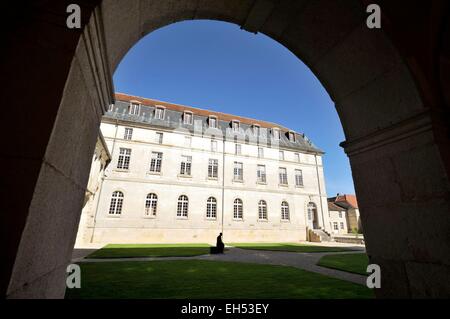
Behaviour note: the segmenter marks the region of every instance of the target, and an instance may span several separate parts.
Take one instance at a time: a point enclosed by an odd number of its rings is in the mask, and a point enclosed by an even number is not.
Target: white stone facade
[[[140,122],[103,118],[101,129],[112,156],[112,161],[106,171],[97,211],[92,212],[95,222],[86,226],[92,228],[92,243],[186,243],[190,242],[213,243],[221,231],[225,242],[293,242],[306,240],[307,228],[323,228],[330,232],[330,226],[321,153],[311,153],[281,148],[273,144],[269,147],[243,139],[237,140],[227,137],[225,143],[222,136],[206,134],[204,130],[190,130],[158,127]],[[120,214],[111,214],[111,201],[114,192],[121,192],[122,200]],[[188,200],[187,216],[178,216],[178,200],[183,194]],[[146,199],[149,193],[157,195],[156,210],[146,209]],[[182,174],[182,159],[191,158],[191,173],[187,175]],[[157,157],[162,155],[160,171],[153,166],[153,173],[150,169],[152,156]],[[257,179],[258,165],[265,165],[265,182]],[[234,205],[236,199],[240,199],[242,206],[242,218],[234,218],[239,211]],[[128,168],[123,168],[125,150],[131,150]],[[242,181],[235,178],[235,166],[242,168]],[[217,203],[214,210],[211,206],[207,217],[207,200]],[[210,160],[217,161],[217,169],[209,168]],[[266,202],[267,218],[263,219],[264,209],[261,200]],[[286,171],[287,184],[282,184],[284,177],[279,176]],[[303,185],[296,178],[301,169]],[[207,175],[214,170],[218,177]],[[308,213],[308,205],[316,207]]]
[[[85,198],[83,207],[80,218],[75,246],[77,246],[91,242],[92,239],[95,213],[101,191],[104,173],[107,166],[112,159],[105,141],[101,133],[100,133],[97,139],[94,154],[92,158],[91,167],[88,183],[85,194]]]
[[[345,209],[333,210],[329,208],[330,229],[332,234],[347,234],[348,232],[347,219],[347,213]]]

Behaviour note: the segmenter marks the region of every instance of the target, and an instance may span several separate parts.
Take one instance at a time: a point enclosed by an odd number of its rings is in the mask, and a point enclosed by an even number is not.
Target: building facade
[[[80,218],[75,246],[91,242],[93,233],[95,216],[101,192],[105,171],[111,160],[111,155],[109,151],[105,139],[100,131],[96,144],[93,157],[92,156],[91,168],[87,187],[85,193],[85,198]]]
[[[355,195],[347,194],[337,194],[337,196],[328,199],[330,213],[331,215],[331,210],[330,205],[332,206],[334,211],[345,211],[345,226],[346,232],[351,233],[357,232],[362,233],[363,232],[358,205],[357,199]],[[340,221],[336,220],[331,221],[334,222],[339,222],[339,231],[341,231],[341,226]],[[332,229],[333,231],[335,227],[333,223]]]
[[[106,170],[97,208],[90,212],[93,222],[86,225],[91,235],[90,243],[175,243],[198,242],[213,243],[218,233],[223,232],[225,242],[288,242],[306,240],[308,229],[330,230],[330,226],[322,161],[323,152],[312,144],[305,136],[275,124],[222,113],[116,93],[116,102],[102,118],[101,130],[113,160]]]
[[[331,234],[348,234],[347,217],[347,210],[337,205],[332,202],[328,202],[328,207],[330,224]]]

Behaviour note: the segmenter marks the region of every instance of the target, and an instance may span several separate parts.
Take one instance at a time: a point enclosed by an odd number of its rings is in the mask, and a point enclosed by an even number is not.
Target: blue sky
[[[115,91],[208,109],[274,122],[305,134],[320,148],[325,151],[324,164],[327,192],[329,197],[339,193],[355,193],[348,159],[339,143],[345,140],[342,128],[334,106],[328,94],[313,73],[295,56],[287,49],[277,42],[262,34],[253,34],[242,30],[236,25],[222,22],[201,20],[181,22],[156,30],[139,41],[124,57],[114,74]]]

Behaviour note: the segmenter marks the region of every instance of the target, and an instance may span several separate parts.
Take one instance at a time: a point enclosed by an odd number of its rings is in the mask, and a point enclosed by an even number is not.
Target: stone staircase
[[[330,234],[324,230],[320,229],[313,229],[312,231],[318,236],[319,236],[322,242],[330,242],[334,241],[331,235],[332,234]]]

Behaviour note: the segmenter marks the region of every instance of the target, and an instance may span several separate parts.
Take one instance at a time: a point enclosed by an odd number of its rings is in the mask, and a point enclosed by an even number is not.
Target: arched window
[[[209,197],[207,201],[207,204],[206,217],[209,218],[215,219],[217,214],[217,202],[215,198],[213,197]]]
[[[243,203],[241,199],[238,198],[234,200],[234,211],[233,218],[236,219],[243,219]]]
[[[307,210],[308,220],[312,221],[314,218],[315,213],[316,209],[316,205],[314,203],[310,202],[307,207]]]
[[[149,193],[146,198],[145,205],[145,216],[156,216],[157,208],[157,202],[158,198],[156,194],[152,193]]]
[[[188,197],[184,195],[180,195],[178,199],[177,212],[177,216],[180,217],[188,217]]]
[[[290,220],[289,207],[288,203],[285,201],[283,201],[281,205],[281,219],[284,220]]]
[[[265,201],[264,200],[260,200],[258,204],[258,215],[260,220],[267,220],[267,205]]]
[[[112,195],[110,204],[109,213],[111,215],[120,215],[122,211],[123,201],[124,196],[122,192],[118,191],[114,191]]]

